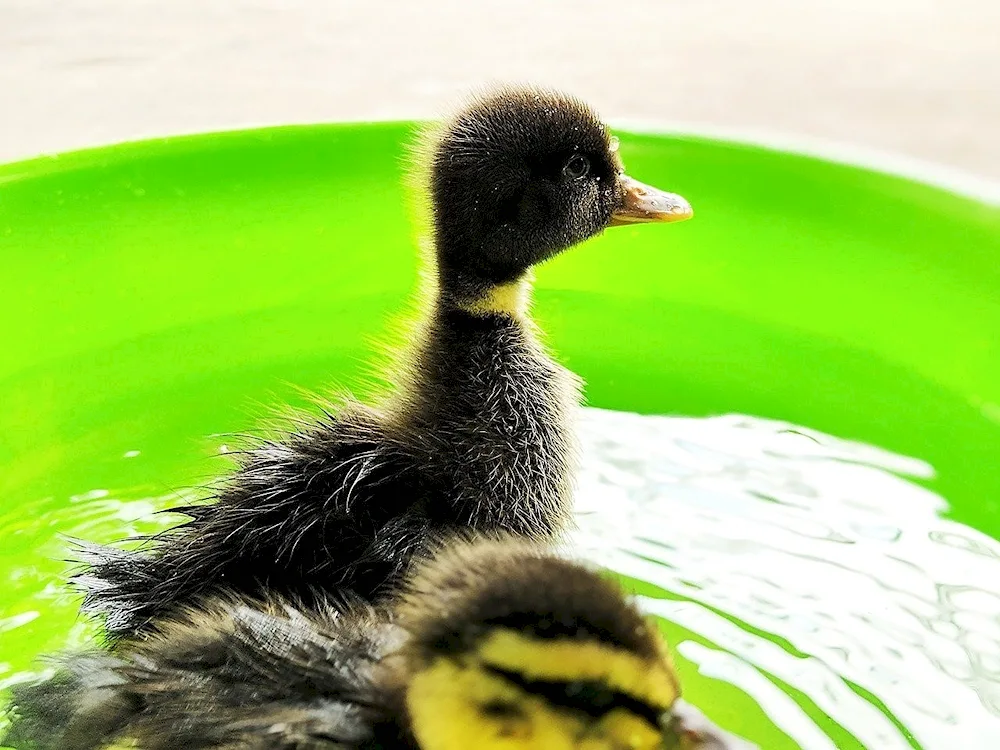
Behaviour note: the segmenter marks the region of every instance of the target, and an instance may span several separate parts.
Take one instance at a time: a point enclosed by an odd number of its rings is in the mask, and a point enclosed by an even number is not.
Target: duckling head
[[[692,209],[682,197],[644,185],[625,174],[614,137],[586,104],[568,95],[532,88],[501,88],[478,98],[442,127],[430,149],[430,183],[439,280],[455,297],[476,299],[494,288],[517,281],[532,266],[614,225],[639,222],[673,222],[691,217]]]
[[[580,566],[518,543],[500,544],[482,544],[449,551],[417,571],[400,611],[400,623],[412,636],[402,658],[407,660],[404,703],[416,741],[421,750],[616,750],[744,750],[751,746],[719,730],[679,698],[679,685],[669,657],[654,625],[646,621],[613,583]]]

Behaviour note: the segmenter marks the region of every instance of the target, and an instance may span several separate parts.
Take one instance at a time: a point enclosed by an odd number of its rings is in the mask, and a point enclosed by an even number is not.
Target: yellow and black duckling
[[[644,750],[749,748],[748,744],[722,731],[681,700],[677,677],[655,625],[644,619],[613,582],[530,544],[506,541],[455,545],[417,566],[392,610],[365,604],[318,608],[308,614],[276,603],[266,607],[225,598],[183,610],[148,637],[123,643],[116,656],[106,652],[68,658],[60,675],[49,683],[21,690],[9,741],[18,750],[90,750],[113,747],[141,750],[318,750],[344,748],[375,750]]]
[[[642,185],[624,174],[615,141],[590,107],[568,96],[527,88],[506,88],[477,99],[443,126],[425,153],[432,222],[434,294],[419,334],[401,360],[396,391],[375,407],[349,401],[310,427],[250,450],[212,504],[174,509],[191,520],[151,540],[140,553],[91,546],[83,552],[89,568],[79,579],[86,590],[85,610],[102,614],[111,639],[132,635],[204,598],[228,594],[292,596],[304,604],[333,590],[373,599],[400,577],[413,553],[450,529],[496,530],[544,539],[560,529],[567,517],[574,443],[568,421],[580,398],[577,378],[553,361],[537,339],[527,311],[531,267],[618,223],[678,221],[692,214],[682,198]]]

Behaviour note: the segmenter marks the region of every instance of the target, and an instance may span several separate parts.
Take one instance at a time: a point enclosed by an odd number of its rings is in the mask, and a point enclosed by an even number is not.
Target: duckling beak
[[[614,212],[609,226],[617,226],[636,223],[657,222],[674,222],[686,220],[693,216],[693,210],[688,201],[678,195],[666,192],[642,183],[626,175],[620,175],[619,182],[623,191],[620,205]]]
[[[680,741],[679,746],[682,750],[760,750],[757,746],[722,730],[711,722],[697,708],[678,698],[671,710],[673,728]]]

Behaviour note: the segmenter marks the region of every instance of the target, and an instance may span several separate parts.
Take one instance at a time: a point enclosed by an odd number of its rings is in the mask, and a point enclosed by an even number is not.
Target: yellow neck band
[[[458,307],[467,312],[479,315],[498,314],[517,319],[523,318],[527,313],[530,297],[531,280],[528,275],[515,281],[490,287],[484,294],[472,300],[459,303]]]

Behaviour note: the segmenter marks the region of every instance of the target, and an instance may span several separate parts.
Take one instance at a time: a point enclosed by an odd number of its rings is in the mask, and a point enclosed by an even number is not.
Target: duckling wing
[[[187,750],[205,748],[287,749],[312,748],[321,749],[356,748],[371,738],[373,725],[382,712],[373,679],[376,664],[392,638],[393,627],[364,607],[345,612],[327,607],[322,614],[306,616],[290,608],[278,613],[240,605],[217,612],[205,610],[194,612],[187,621],[141,644],[124,671],[130,693],[142,699],[144,707],[124,733],[144,750]]]
[[[104,616],[107,632],[112,639],[133,635],[152,622],[207,597],[233,592],[246,596],[285,595],[307,606],[318,596],[344,591],[370,599],[402,575],[413,552],[425,544],[432,525],[424,499],[431,494],[412,456],[389,435],[378,419],[360,407],[283,441],[266,443],[246,454],[241,468],[220,492],[213,504],[175,509],[190,516],[189,521],[150,540],[139,552],[81,544],[79,557],[88,567],[76,580],[86,591],[84,609]]]
[[[159,633],[120,649],[120,654],[93,652],[58,657],[54,675],[43,683],[15,688],[11,712],[12,726],[2,742],[18,750],[97,750],[117,741],[144,750],[195,750],[209,748],[286,750],[356,748],[371,739],[374,725],[386,711],[380,705],[373,677],[379,660],[398,643],[401,635],[382,613],[362,604],[324,604],[307,616],[289,606],[273,603],[266,608],[222,601],[186,611],[184,618],[165,623]]]

